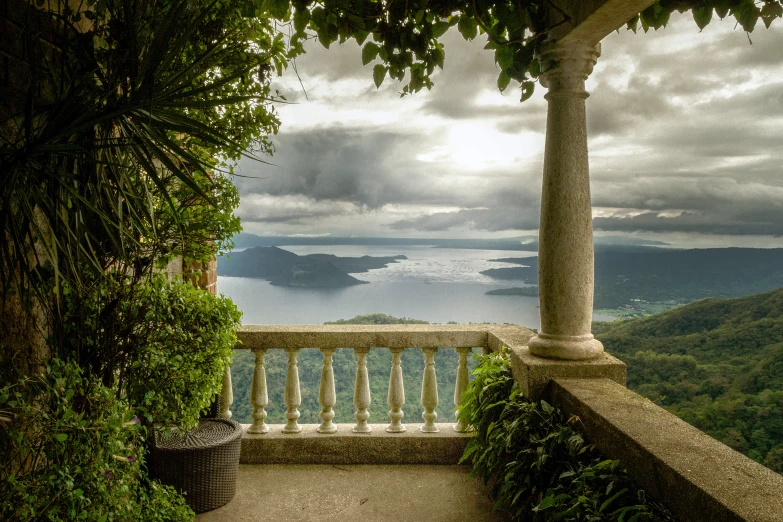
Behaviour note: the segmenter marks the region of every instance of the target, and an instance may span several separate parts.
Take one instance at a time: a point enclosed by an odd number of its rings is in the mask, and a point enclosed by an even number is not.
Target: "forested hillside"
[[[628,364],[629,387],[730,446],[778,472],[783,472],[783,288],[770,292],[730,300],[706,299],[646,318],[594,324],[594,330],[608,351]]]
[[[302,400],[299,423],[320,423],[318,397],[323,356],[318,349],[307,349],[299,351],[298,362]],[[338,349],[333,356],[333,362],[337,400],[334,409],[336,413],[334,423],[355,423],[353,397],[357,358],[352,349]],[[389,423],[387,399],[388,384],[391,367],[391,355],[387,349],[372,349],[367,358],[367,364],[371,389],[370,423]],[[406,402],[403,408],[405,423],[422,423],[420,398],[424,359],[421,349],[404,350],[401,358]],[[441,348],[435,356],[439,396],[438,417],[436,422],[451,422],[455,421],[453,398],[458,360],[458,356],[453,348]],[[249,392],[254,364],[252,351],[236,349],[232,370],[234,390],[233,419],[242,423],[251,423],[252,408],[249,401]],[[285,423],[283,398],[287,365],[287,355],[281,350],[269,350],[265,358],[269,401],[267,423]],[[339,321],[330,324],[426,324],[426,321],[404,318],[397,318],[382,314],[369,314]],[[469,370],[473,369],[476,363],[469,357]],[[475,354],[481,350],[474,349]]]
[[[625,251],[597,251],[595,255],[595,308],[605,310],[631,309],[650,310],[646,303],[665,303],[667,308],[707,297],[724,298],[735,298],[772,290],[783,286],[783,249],[722,248],[681,250],[649,249],[643,252]],[[524,266],[488,269],[480,273],[501,280],[522,280],[529,284],[537,284],[537,257],[505,258],[495,260]]]

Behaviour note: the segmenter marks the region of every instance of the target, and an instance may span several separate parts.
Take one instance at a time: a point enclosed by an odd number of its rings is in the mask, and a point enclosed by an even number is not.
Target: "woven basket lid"
[[[183,432],[176,429],[172,430],[171,435],[166,437],[156,432],[155,442],[155,446],[160,449],[189,449],[213,447],[224,443],[236,437],[238,432],[236,423],[232,421],[224,419],[201,419],[197,428]],[[241,431],[239,433],[241,437]]]

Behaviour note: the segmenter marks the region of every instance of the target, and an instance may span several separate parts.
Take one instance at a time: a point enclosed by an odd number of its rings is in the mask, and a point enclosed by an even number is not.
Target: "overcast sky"
[[[465,43],[456,31],[445,36],[445,68],[434,77],[435,88],[400,99],[401,84],[388,80],[377,90],[372,81],[372,64],[362,68],[359,46],[352,42],[326,50],[314,42],[296,63],[307,97],[295,74],[289,73],[275,83],[293,104],[278,107],[283,126],[274,140],[277,150],[270,166],[248,161],[240,163],[240,173],[262,179],[235,178],[242,199],[239,211],[245,231],[263,235],[310,235],[404,237],[509,237],[537,233],[546,112],[545,89],[537,85],[535,97],[521,104],[517,87],[500,94],[494,84],[498,73],[491,51],[484,51],[485,37]],[[636,35],[624,29],[602,41],[602,54],[588,82],[588,131],[595,234],[627,235],[691,246],[783,246],[783,24],[780,20],[768,31],[760,22],[749,43],[747,35],[730,20],[714,20],[701,34],[689,15],[674,15],[667,29]]]

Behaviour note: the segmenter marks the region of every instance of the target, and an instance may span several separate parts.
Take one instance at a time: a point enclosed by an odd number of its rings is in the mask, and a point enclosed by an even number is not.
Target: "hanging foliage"
[[[440,38],[451,28],[456,28],[465,40],[486,39],[485,49],[492,51],[498,68],[497,86],[502,92],[513,83],[520,86],[522,102],[532,95],[541,67],[535,53],[547,37],[547,33],[558,26],[572,22],[567,12],[568,2],[555,0],[291,0],[263,0],[256,11],[256,16],[269,16],[289,25],[293,55],[303,52],[302,41],[314,38],[327,48],[334,43],[354,39],[362,48],[362,64],[374,64],[372,74],[375,85],[379,87],[387,77],[403,82],[402,95],[432,88],[432,76],[435,70],[444,66],[445,50]],[[777,18],[783,17],[783,3],[779,0],[659,0],[628,22],[627,28],[636,31],[639,26],[645,31],[664,27],[673,11],[683,12],[691,11],[699,28],[704,28],[715,15],[720,18],[733,17],[749,33],[761,19],[767,28]]]

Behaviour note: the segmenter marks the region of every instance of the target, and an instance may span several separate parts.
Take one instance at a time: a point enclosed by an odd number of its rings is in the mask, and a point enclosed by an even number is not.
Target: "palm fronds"
[[[267,21],[242,16],[243,2],[166,0],[106,0],[71,10],[64,0],[46,12],[31,1],[17,0],[16,6],[30,11],[24,31],[32,47],[27,59],[33,80],[24,92],[27,103],[5,107],[6,120],[0,123],[0,219],[5,236],[0,245],[3,266],[0,275],[2,292],[57,293],[63,280],[73,289],[83,284],[84,265],[99,272],[120,265],[142,273],[158,259],[199,240],[181,219],[187,209],[196,205],[216,208],[221,204],[220,189],[232,202],[235,196],[221,183],[220,163],[239,157],[255,143],[270,153],[267,135],[276,131],[279,123],[272,108],[268,74],[271,62],[284,50],[272,45],[274,31]],[[44,41],[40,32],[43,21],[58,33]],[[217,239],[202,227],[200,240]]]

